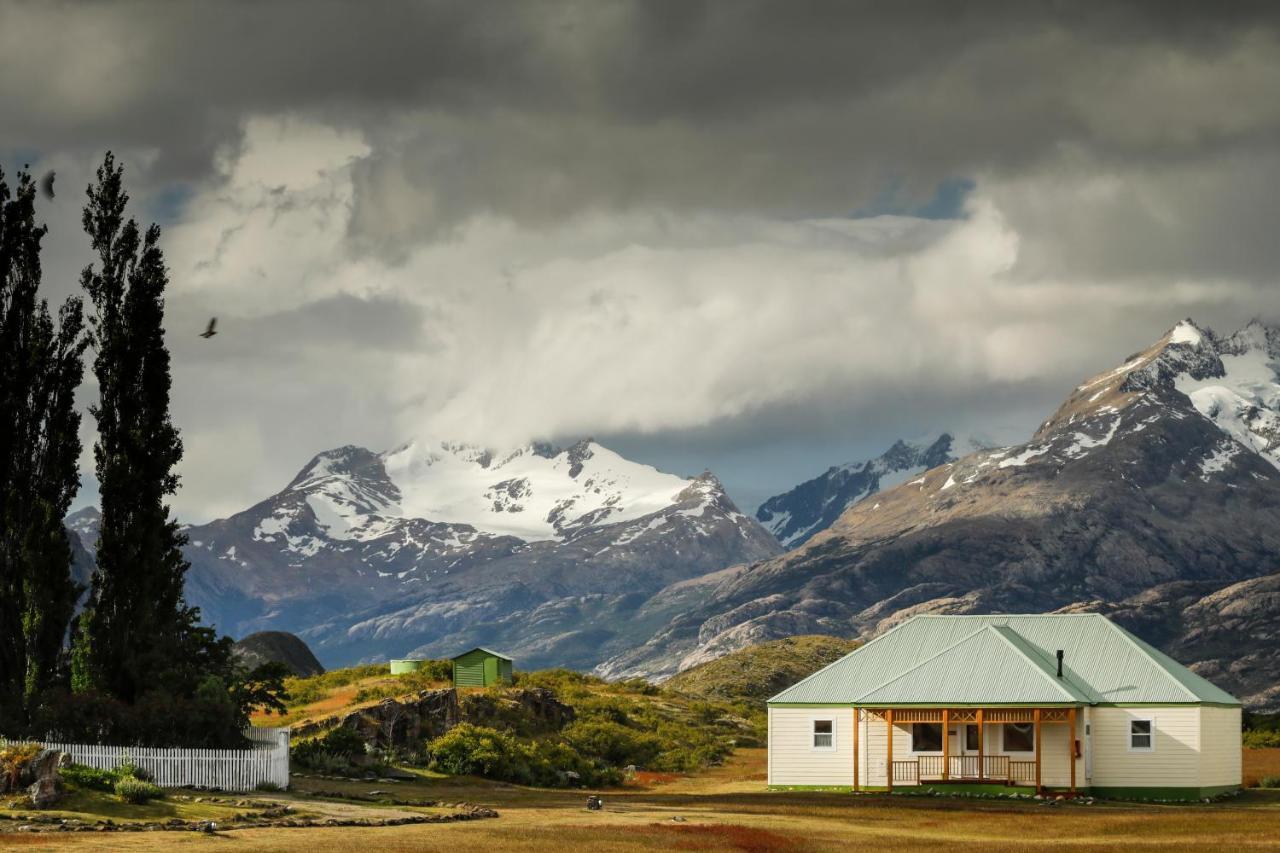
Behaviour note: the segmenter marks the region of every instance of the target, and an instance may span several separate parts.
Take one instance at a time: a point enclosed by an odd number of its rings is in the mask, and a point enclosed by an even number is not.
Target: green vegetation
[[[1280,775],[1265,775],[1259,781],[1259,787],[1266,788],[1280,788]]]
[[[121,801],[130,804],[140,804],[155,799],[161,799],[164,795],[163,790],[154,784],[131,776],[124,776],[115,783],[114,791]]]
[[[1245,730],[1242,735],[1243,746],[1250,749],[1280,748],[1280,732],[1273,731]]]
[[[0,788],[12,789],[15,785],[24,768],[38,755],[42,748],[40,744],[32,742],[17,742],[6,744],[0,751],[0,776],[8,783]]]
[[[423,666],[417,671],[392,676],[392,680],[361,688],[355,695],[355,702],[361,702],[391,698],[409,693],[438,688],[451,681],[451,661],[432,660],[424,662]]]
[[[377,676],[390,677],[389,666],[385,664],[368,664],[348,668],[329,671],[318,675],[306,677],[287,677],[283,683],[288,696],[284,703],[291,709],[314,703],[326,697],[335,690]]]
[[[126,761],[112,769],[102,769],[76,764],[60,769],[60,777],[76,790],[114,792],[122,802],[135,805],[164,797],[164,791],[152,783],[151,775],[131,762]]]
[[[859,641],[823,635],[805,635],[760,643],[688,669],[674,676],[663,685],[666,690],[690,696],[731,701],[744,701],[762,710],[769,697],[858,648]]]
[[[19,172],[12,192],[0,170],[0,719],[10,735],[16,734],[42,700],[40,694],[57,683],[65,671],[60,665],[63,642],[80,589],[71,576],[72,551],[62,521],[79,487],[80,419],[74,395],[83,375],[83,355],[88,343],[84,333],[82,300],[76,295],[64,300],[55,320],[41,294],[41,241],[48,229],[36,223],[36,183],[26,170]]]

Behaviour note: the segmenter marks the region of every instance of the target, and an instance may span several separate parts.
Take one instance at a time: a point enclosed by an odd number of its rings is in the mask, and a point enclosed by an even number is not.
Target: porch
[[[1076,792],[1076,764],[1080,754],[1077,732],[1077,707],[1023,708],[916,708],[855,708],[854,743],[854,788],[859,790],[859,731],[884,721],[884,780],[891,792],[895,785],[943,784],[992,784],[1033,787],[1039,793],[1043,788],[1046,747],[1052,745],[1054,753],[1066,755],[1069,772],[1069,792]],[[909,729],[914,742],[916,725],[941,728],[937,752],[922,752],[913,745],[905,755],[894,756],[895,727]],[[1008,726],[1028,742],[1018,745],[1018,754],[1008,754]],[[994,749],[990,747],[996,726],[1002,735]]]

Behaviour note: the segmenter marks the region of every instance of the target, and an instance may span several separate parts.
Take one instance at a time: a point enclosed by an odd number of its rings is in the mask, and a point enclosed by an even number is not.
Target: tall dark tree
[[[95,460],[101,498],[101,522],[90,599],[80,620],[72,661],[75,688],[99,691],[131,703],[148,689],[163,689],[179,695],[191,691],[189,655],[193,645],[200,646],[196,611],[184,603],[183,584],[188,565],[180,550],[185,541],[166,501],[177,490],[178,478],[174,471],[184,452],[178,432],[170,420],[170,357],[164,341],[164,292],[169,279],[159,244],[160,230],[155,224],[142,233],[134,219],[124,219],[128,197],[122,185],[122,169],[108,153],[89,192],[82,222],[100,262],[85,269],[80,280],[94,307],[91,324],[99,398],[91,410],[98,427]]]
[[[64,640],[79,590],[70,574],[71,550],[62,520],[78,488],[79,416],[74,404],[75,391],[82,378],[84,346],[82,306],[78,296],[66,300],[56,324],[38,293],[41,281],[40,245],[46,229],[35,222],[35,182],[23,171],[12,194],[0,171],[0,730],[21,728],[37,695],[57,681]]]

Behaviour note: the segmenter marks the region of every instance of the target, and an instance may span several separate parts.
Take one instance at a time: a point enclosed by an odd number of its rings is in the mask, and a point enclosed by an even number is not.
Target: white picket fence
[[[204,749],[129,747],[44,742],[44,747],[70,753],[73,762],[101,769],[111,769],[127,761],[150,772],[156,785],[163,787],[196,787],[215,788],[227,791],[250,791],[262,783],[272,783],[282,788],[289,785],[289,728],[252,728],[245,731],[246,736],[257,745],[249,749]]]

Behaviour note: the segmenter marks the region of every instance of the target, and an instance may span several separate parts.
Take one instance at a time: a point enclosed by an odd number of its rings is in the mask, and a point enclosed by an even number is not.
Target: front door
[[[977,765],[979,752],[978,743],[978,728],[976,724],[968,723],[961,723],[952,725],[949,737],[949,754],[955,758],[952,763],[952,777],[976,777],[978,769]],[[960,756],[973,756],[965,759]]]

